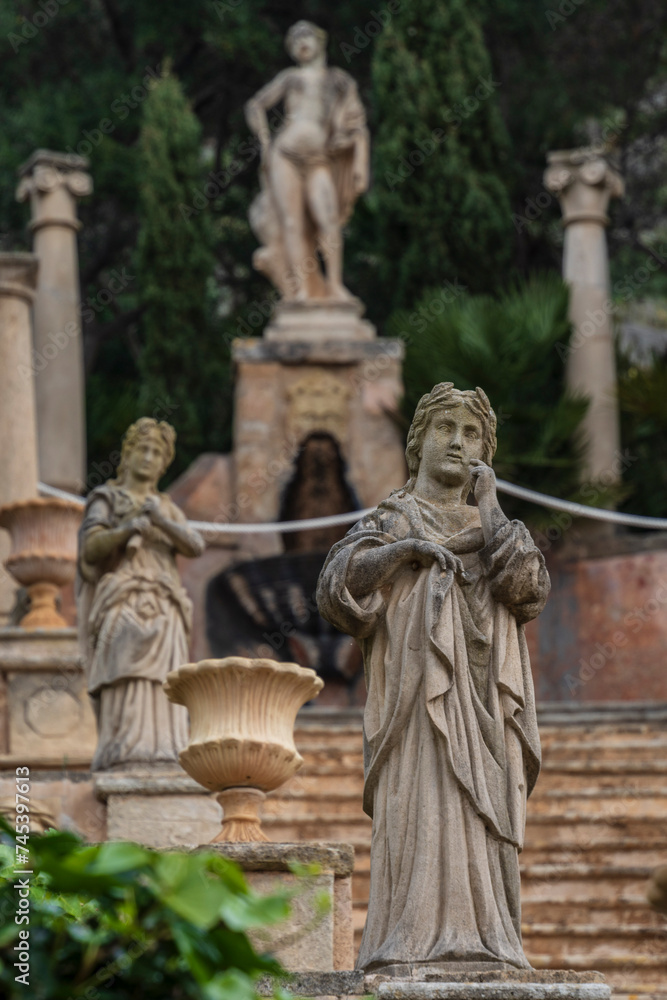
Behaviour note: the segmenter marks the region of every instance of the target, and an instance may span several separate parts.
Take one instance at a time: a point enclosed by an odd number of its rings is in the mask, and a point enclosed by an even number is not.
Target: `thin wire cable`
[[[667,519],[620,513],[604,509],[590,507],[576,502],[559,499],[497,479],[497,489],[504,493],[551,509],[565,512],[576,516],[653,530],[667,530]],[[372,512],[376,508],[366,508],[361,510],[335,515],[285,522],[255,523],[224,523],[193,521],[189,522],[192,527],[208,537],[214,537],[219,535],[292,532],[354,523]],[[39,492],[44,495],[85,504],[85,499],[39,482]]]

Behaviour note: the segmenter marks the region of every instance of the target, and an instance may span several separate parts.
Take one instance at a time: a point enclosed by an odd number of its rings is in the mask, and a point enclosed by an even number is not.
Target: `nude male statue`
[[[312,299],[348,300],[351,296],[342,283],[342,228],[350,215],[355,199],[367,189],[369,180],[369,143],[365,115],[354,81],[344,70],[326,67],[326,33],[309,22],[300,21],[287,32],[285,47],[298,66],[284,70],[250,100],[245,108],[248,125],[260,141],[262,154],[261,179],[262,190],[250,208],[250,224],[263,245],[253,256],[256,268],[265,272],[286,299],[300,301]],[[285,119],[272,142],[266,113],[280,102],[284,103]]]

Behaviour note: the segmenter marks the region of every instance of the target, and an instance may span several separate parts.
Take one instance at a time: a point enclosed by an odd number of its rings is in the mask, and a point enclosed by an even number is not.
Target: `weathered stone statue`
[[[373,817],[370,902],[357,966],[368,971],[408,963],[488,963],[529,969],[521,944],[519,855],[524,835],[526,801],[539,772],[540,754],[533,689],[523,625],[542,611],[550,586],[543,558],[522,522],[508,520],[499,507],[491,463],[496,445],[496,419],[483,390],[461,392],[444,382],[420,399],[410,430],[406,452],[410,480],[353,528],[330,552],[319,580],[318,601],[322,616],[358,640],[363,652],[368,692],[364,721],[365,747],[364,809]],[[472,489],[477,507],[466,503]]]
[[[262,147],[261,192],[250,208],[250,224],[263,245],[254,255],[254,266],[266,273],[285,299],[300,301],[315,299],[347,300],[351,297],[342,284],[342,227],[350,216],[356,198],[367,189],[369,180],[369,144],[365,113],[354,81],[343,69],[326,67],[326,33],[307,21],[298,21],[286,35],[286,49],[299,67],[284,70],[245,105],[249,128],[258,136]],[[286,118],[271,141],[267,111],[283,100]],[[324,274],[320,266],[318,251],[326,265]]]
[[[187,525],[186,517],[165,494],[157,492],[157,483],[174,458],[175,431],[169,424],[144,417],[129,427],[124,439],[117,477],[94,489],[89,495],[80,534],[77,589],[79,627],[85,647],[89,691],[98,721],[98,744],[91,769],[104,770],[119,765],[175,762],[188,737],[186,708],[169,703],[161,686],[168,673],[188,661],[188,638],[191,621],[191,603],[180,582],[174,555],[199,556],[205,547],[201,536]]]

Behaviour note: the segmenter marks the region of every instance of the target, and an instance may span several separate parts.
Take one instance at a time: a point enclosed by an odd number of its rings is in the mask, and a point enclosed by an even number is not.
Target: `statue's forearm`
[[[389,583],[398,570],[410,560],[412,548],[409,539],[379,546],[375,546],[358,551],[352,557],[348,568],[347,581],[349,591],[355,598],[363,596]]]
[[[263,142],[268,142],[270,135],[265,107],[254,97],[246,104],[246,119],[249,129]]]
[[[479,504],[479,511],[482,530],[486,545],[490,542],[496,534],[508,521],[508,519],[501,509],[496,498],[489,502],[484,502]]]
[[[157,526],[167,535],[179,554],[192,558],[200,556],[205,548],[205,542],[199,533],[186,525],[165,518],[156,522]]]
[[[125,544],[133,532],[131,528],[120,527],[112,529],[99,528],[90,532],[84,543],[83,550],[83,555],[86,562],[95,563],[105,559],[116,549]]]

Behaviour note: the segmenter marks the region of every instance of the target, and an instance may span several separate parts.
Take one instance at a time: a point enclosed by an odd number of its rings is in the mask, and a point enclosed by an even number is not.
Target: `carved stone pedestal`
[[[191,778],[179,767],[149,768],[126,768],[94,774],[95,794],[99,800],[106,803],[108,840],[131,840],[153,848],[179,848],[207,843],[219,832],[222,816],[221,809],[214,796]]]
[[[261,339],[250,338],[233,342],[233,358],[237,368],[235,426],[236,501],[227,519],[247,522],[279,520],[284,490],[294,475],[296,455],[310,434],[328,434],[335,440],[345,465],[347,482],[354,491],[361,507],[375,504],[406,481],[404,446],[397,420],[403,390],[401,368],[404,351],[403,342],[393,339],[363,340],[270,338]]]
[[[88,698],[75,629],[69,628],[27,630],[9,627],[0,629],[0,693],[4,690],[4,744],[0,752],[0,767],[23,766],[57,768],[88,765],[95,750],[96,734],[94,715]]]
[[[376,1000],[607,1000],[612,993],[599,972],[578,973],[567,971],[540,972],[535,970],[519,971],[451,972],[447,974],[414,970],[412,977],[407,973],[405,977],[372,975],[364,976],[363,972],[301,973],[291,979],[288,985],[295,995],[306,995],[319,1000],[359,1000],[372,997]],[[272,996],[272,986],[268,982],[260,984],[260,994]]]
[[[286,922],[249,934],[258,951],[271,950],[289,972],[330,972],[351,969],[354,961],[352,914],[351,877],[354,864],[354,850],[350,844],[314,843],[303,842],[287,844],[261,843],[245,843],[208,845],[200,850],[214,850],[240,865],[251,888],[264,895],[284,889],[294,891],[291,916]],[[293,873],[289,867],[295,862],[302,865],[318,864],[320,874],[306,879]],[[329,904],[327,911],[320,912],[318,900],[324,894]]]
[[[369,321],[362,319],[364,308],[360,300],[354,298],[344,302],[312,299],[305,302],[283,301],[277,304],[270,322],[263,333],[267,341],[314,341],[319,342],[333,339],[347,341],[364,341],[375,340],[376,330]]]

